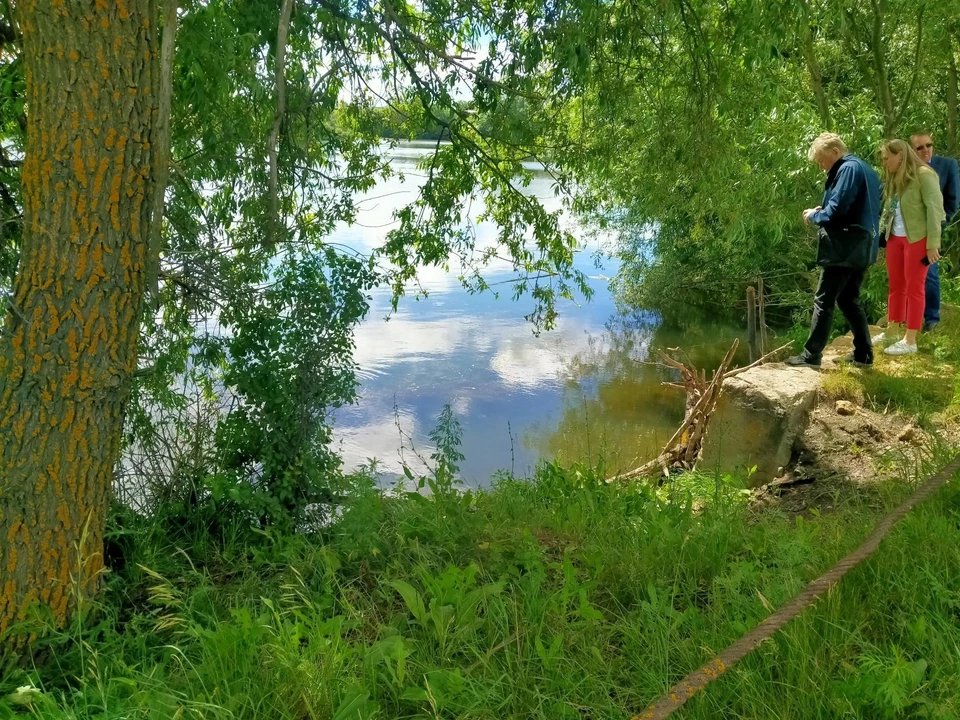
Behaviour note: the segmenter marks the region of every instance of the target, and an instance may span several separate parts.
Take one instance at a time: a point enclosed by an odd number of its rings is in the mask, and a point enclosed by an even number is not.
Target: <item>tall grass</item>
[[[101,599],[69,628],[55,632],[41,615],[17,631],[36,634],[26,658],[7,658],[0,671],[0,719],[28,713],[37,718],[626,718],[791,597],[867,534],[878,517],[901,499],[924,469],[904,458],[900,481],[841,498],[829,514],[754,513],[738,480],[691,474],[657,492],[639,485],[606,485],[594,469],[543,464],[529,481],[504,477],[488,492],[455,492],[449,478],[433,479],[432,494],[379,492],[368,478],[357,478],[348,503],[330,524],[293,537],[237,528],[226,542],[212,542],[201,530],[177,531],[162,517],[115,516],[111,547],[113,568]],[[960,714],[960,486],[955,482],[903,521],[872,559],[850,574],[840,586],[677,714],[681,718],[956,717]]]

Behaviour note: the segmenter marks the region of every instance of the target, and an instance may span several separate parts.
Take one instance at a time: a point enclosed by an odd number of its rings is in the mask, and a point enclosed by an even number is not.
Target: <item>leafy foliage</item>
[[[907,136],[921,126],[933,129],[941,152],[956,152],[955,52],[958,11],[954,4],[935,15],[923,0],[859,3],[794,0],[784,3],[720,3],[704,0],[696,2],[621,4],[607,5],[585,32],[591,70],[581,97],[567,105],[553,136],[580,138],[580,142],[561,151],[563,164],[577,164],[583,171],[577,208],[620,234],[624,264],[615,284],[624,305],[654,307],[676,314],[693,302],[727,314],[741,307],[745,284],[761,276],[766,280],[770,306],[785,320],[807,295],[812,285],[813,236],[800,220],[801,209],[819,204],[822,176],[804,157],[809,142],[824,129],[837,130],[858,155],[872,161],[883,135]],[[867,292],[872,310],[883,304],[878,279]]]
[[[554,190],[584,216],[620,233],[622,268],[615,285],[625,307],[658,306],[667,314],[695,302],[735,312],[747,281],[765,277],[770,310],[788,320],[813,285],[811,237],[799,222],[800,209],[816,203],[821,177],[802,157],[807,142],[825,126],[841,130],[855,151],[868,158],[882,135],[928,125],[956,147],[955,4],[934,13],[924,0],[883,0],[866,5],[845,0],[791,0],[785,3],[649,0],[597,4],[580,0],[385,0],[379,4],[334,0],[295,3],[286,43],[285,95],[277,150],[281,227],[274,229],[267,157],[277,113],[275,79],[280,4],[217,0],[182,4],[173,63],[172,164],[163,223],[159,291],[142,331],[142,363],[128,420],[127,449],[159,448],[171,415],[181,431],[193,426],[200,407],[218,416],[218,430],[188,450],[191,500],[228,497],[257,519],[299,512],[338,465],[329,452],[328,411],[354,399],[350,330],[367,312],[362,294],[376,285],[389,286],[396,305],[406,293],[421,293],[417,278],[422,267],[450,267],[472,293],[488,290],[483,269],[494,259],[513,267],[513,296],[529,298],[528,318],[536,332],[554,325],[560,298],[589,297],[590,289],[572,261],[580,243],[524,188],[531,178],[524,162],[540,161],[554,179]],[[24,144],[24,85],[15,18],[6,16],[0,33],[0,286],[7,286],[15,268],[19,239],[19,165]],[[356,219],[355,196],[396,172],[388,160],[397,138],[434,137],[418,197],[397,212],[395,226],[367,257],[328,241],[332,229]],[[475,199],[500,230],[490,244],[480,245],[465,212]],[[875,308],[883,301],[882,280],[875,272],[865,294]],[[234,407],[210,407],[223,387],[236,393]],[[173,459],[164,465],[171,478],[188,465]],[[129,451],[120,474],[135,471]]]
[[[212,483],[215,500],[227,497],[258,517],[276,520],[299,518],[308,504],[326,498],[323,492],[340,462],[328,448],[330,442],[329,411],[353,401],[356,397],[352,329],[368,310],[364,293],[377,279],[363,262],[328,249],[323,255],[285,256],[275,271],[272,284],[245,304],[235,304],[226,320],[233,333],[219,342],[224,360],[223,382],[234,401],[217,428],[218,472]]]

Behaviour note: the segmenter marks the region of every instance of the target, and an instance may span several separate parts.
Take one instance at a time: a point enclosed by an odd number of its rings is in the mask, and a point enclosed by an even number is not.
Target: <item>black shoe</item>
[[[922,328],[922,332],[932,332],[936,328],[940,321],[931,321],[933,322],[924,321]]]
[[[839,365],[853,365],[862,368],[872,368],[873,364],[873,360],[867,361],[860,361],[856,359],[853,353],[851,353],[844,357],[839,357],[834,360],[835,363]]]
[[[820,361],[813,361],[802,355],[797,355],[788,358],[784,361],[786,365],[797,367],[808,367],[816,369],[819,369],[821,365]]]

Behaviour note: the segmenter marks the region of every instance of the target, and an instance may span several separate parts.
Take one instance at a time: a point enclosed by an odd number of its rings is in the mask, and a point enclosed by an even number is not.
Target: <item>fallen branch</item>
[[[725,379],[728,379],[767,362],[776,356],[784,350],[792,346],[792,341],[791,343],[787,343],[763,356],[756,361],[748,365],[741,368],[737,368],[729,372],[725,375]]]
[[[663,382],[665,386],[684,389],[688,393],[684,420],[656,458],[633,470],[609,478],[607,482],[627,480],[661,473],[667,478],[673,469],[694,469],[701,458],[708,424],[721,394],[724,381],[767,362],[789,347],[790,342],[768,353],[746,366],[729,370],[740,341],[735,339],[708,384],[705,371],[683,363],[660,351],[662,365],[678,370],[682,375],[683,383]]]

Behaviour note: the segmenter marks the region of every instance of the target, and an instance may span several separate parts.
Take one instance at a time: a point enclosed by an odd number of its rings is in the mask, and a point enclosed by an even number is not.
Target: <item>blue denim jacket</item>
[[[873,240],[870,256],[870,263],[876,262],[879,248],[879,224],[881,209],[881,191],[879,177],[870,165],[850,152],[838,160],[828,173],[821,209],[809,217],[810,222],[826,229],[843,229],[855,227],[866,231]]]
[[[881,208],[880,197],[880,182],[878,176],[871,166],[850,152],[838,160],[828,173],[822,205],[822,209],[810,216],[810,222],[818,226],[859,227],[874,235],[878,234]]]
[[[940,187],[943,197],[946,219],[945,223],[949,223],[957,211],[960,203],[960,170],[956,159],[934,155],[929,164],[937,172],[940,182]]]

